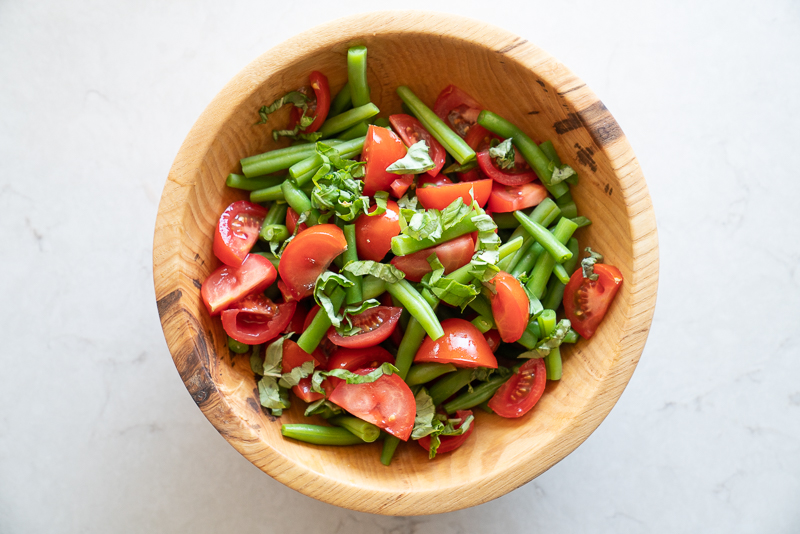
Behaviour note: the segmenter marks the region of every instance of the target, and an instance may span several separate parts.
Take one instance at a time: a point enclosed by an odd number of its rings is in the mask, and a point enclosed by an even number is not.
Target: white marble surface
[[[533,482],[493,502],[459,512],[419,518],[389,518],[347,511],[315,501],[280,485],[247,462],[217,434],[188,396],[167,352],[156,313],[151,274],[151,245],[157,204],[171,161],[194,120],[225,83],[258,54],[297,32],[340,15],[399,6],[388,2],[211,2],[210,1],[0,1],[0,323],[4,340],[0,394],[0,523],[1,533],[206,532],[405,533],[512,532],[580,533],[800,532],[800,315],[797,151],[800,143],[800,5],[796,1],[643,3],[639,2],[441,2],[435,7],[496,23],[542,46],[582,77],[606,103],[630,139],[647,177],[659,224],[661,276],[658,305],[650,337],[636,373],[612,414],[577,451]],[[430,8],[431,2],[408,0],[401,7]]]

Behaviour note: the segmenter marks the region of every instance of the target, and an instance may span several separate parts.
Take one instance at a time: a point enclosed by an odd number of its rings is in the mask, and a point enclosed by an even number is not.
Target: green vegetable
[[[515,211],[515,216],[535,240],[540,243],[545,250],[554,257],[557,262],[562,263],[563,261],[572,257],[572,253],[550,232],[540,224],[530,219],[521,211]]]
[[[380,279],[384,282],[390,284],[397,283],[405,277],[404,273],[391,264],[386,264],[368,260],[363,260],[359,261],[350,261],[344,265],[343,270],[358,276],[363,276],[370,275]]]
[[[281,432],[283,436],[305,442],[318,445],[333,445],[338,446],[362,444],[363,440],[346,429],[339,427],[330,427],[306,424],[285,424],[281,426]]]
[[[435,313],[429,304],[411,284],[405,280],[401,280],[396,283],[387,285],[386,290],[394,297],[401,302],[403,306],[422,326],[432,340],[436,340],[443,336],[444,332]]]
[[[318,131],[323,140],[335,134],[346,130],[376,115],[380,112],[379,108],[372,103],[367,104],[351,109],[340,114],[329,118],[325,121]]]
[[[243,354],[247,352],[250,348],[250,346],[244,343],[242,343],[228,336],[228,348],[233,352],[237,354]]]
[[[390,375],[397,372],[397,368],[393,365],[389,363],[385,363],[366,374],[359,374],[343,369],[334,369],[327,371],[318,370],[314,371],[311,382],[312,390],[318,393],[325,393],[321,386],[324,379],[331,376],[345,380],[347,384],[362,384],[374,382],[385,374]]]
[[[346,83],[332,100],[330,106],[328,114],[330,116],[335,116],[352,107],[350,88],[349,83]]]
[[[348,82],[353,106],[357,107],[365,105],[370,102],[369,88],[367,82],[367,48],[363,46],[357,46],[349,49],[347,54]]]
[[[344,428],[365,442],[370,443],[376,441],[380,435],[380,429],[375,425],[352,416],[341,415],[330,418],[328,422],[339,427]]]
[[[283,176],[261,176],[250,178],[237,174],[232,173],[227,176],[226,185],[228,187],[250,191],[254,191],[278,185],[286,178]]]
[[[348,305],[363,302],[361,277],[351,271],[347,271],[343,274],[353,284],[346,289],[346,302]],[[343,254],[345,264],[359,260],[358,259],[355,226],[354,224],[344,225],[343,231],[347,245],[347,248]]]
[[[457,368],[452,364],[447,364],[431,362],[414,364],[409,370],[405,380],[409,386],[425,384],[445,374],[456,371]]]
[[[291,91],[273,102],[269,105],[262,106],[258,112],[261,119],[255,124],[265,124],[268,120],[268,116],[286,104],[291,104],[300,109],[305,113],[309,99],[306,95],[298,91]]]
[[[507,138],[499,144],[497,146],[489,148],[489,154],[495,161],[500,169],[506,170],[515,168],[515,153],[511,138]]]
[[[301,349],[310,354],[316,349],[322,339],[326,334],[331,325],[329,314],[320,312],[317,313],[312,321],[296,342]],[[345,299],[345,290],[341,288],[336,288],[330,296],[330,301],[334,309],[339,310]]]
[[[599,278],[593,269],[595,264],[603,261],[603,256],[600,254],[593,251],[589,246],[585,250],[590,256],[581,260],[581,265],[583,277],[595,281]]]

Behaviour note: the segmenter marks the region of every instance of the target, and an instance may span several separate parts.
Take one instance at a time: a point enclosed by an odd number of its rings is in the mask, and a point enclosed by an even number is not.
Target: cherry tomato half
[[[583,337],[588,339],[593,335],[618,291],[623,281],[622,275],[616,267],[605,264],[595,264],[594,271],[599,277],[596,281],[583,278],[581,268],[574,272],[565,288],[563,301],[566,318],[570,320],[573,329]]]
[[[328,369],[343,369],[351,371],[366,368],[375,368],[379,366],[383,363],[394,363],[395,359],[387,350],[379,346],[363,348],[354,349],[352,348],[338,348],[331,354],[327,365]]]
[[[310,74],[309,79],[311,84],[310,89],[307,85],[297,90],[307,96],[313,91],[315,97],[307,102],[307,109],[306,116],[314,118],[313,122],[306,128],[302,131],[305,133],[313,133],[319,129],[326,119],[330,108],[331,98],[327,77],[318,71],[315,71]],[[301,109],[296,107],[292,107],[290,113],[290,124],[288,129],[293,129],[300,121],[303,113]]]
[[[340,336],[334,328],[329,329],[327,336],[332,343],[338,346],[350,348],[362,348],[375,346],[389,338],[396,327],[403,308],[382,306],[376,306],[356,315],[350,317],[354,327],[361,327],[362,331],[352,336]]]
[[[413,182],[414,180],[414,175],[410,174],[406,175],[401,175],[392,182],[390,186],[390,191],[393,196],[398,199],[402,197],[407,191]]]
[[[509,186],[519,186],[533,181],[539,178],[537,175],[526,163],[522,164],[518,163],[520,160],[524,161],[515,148],[516,153],[514,171],[506,171],[497,167],[488,150],[484,150],[477,153],[477,159],[480,169],[489,177],[501,184]]]
[[[476,124],[478,116],[483,106],[473,98],[455,85],[449,85],[438,96],[433,109],[435,114],[452,128],[456,133],[462,137],[466,137],[470,129]]]
[[[255,254],[249,254],[238,268],[224,265],[215,270],[203,283],[201,287],[201,296],[211,315],[216,315],[233,303],[252,293],[260,293],[274,282],[277,276],[277,272],[271,262],[262,256]]]
[[[541,397],[546,385],[546,367],[542,358],[530,359],[522,365],[518,371],[503,384],[489,401],[488,405],[496,414],[506,418],[516,418],[524,415],[531,410]]]
[[[347,246],[342,230],[333,224],[321,224],[310,227],[299,233],[286,247],[280,261],[279,268],[280,277],[293,297],[297,300],[311,295],[318,276],[327,269],[331,262],[345,250]]]
[[[300,217],[299,214],[290,207],[287,210],[285,224],[290,235],[294,234],[294,232]],[[298,233],[303,231],[307,229],[308,225],[305,223],[301,223],[299,228]]]
[[[491,142],[494,138],[501,142],[502,138],[490,132],[482,126],[476,124],[470,128],[465,140],[468,145],[477,153],[491,146]],[[480,167],[476,167],[465,173],[458,173],[458,177],[462,182],[479,180],[489,178],[481,171]]]
[[[537,205],[547,197],[548,193],[544,186],[538,182],[533,182],[517,186],[506,186],[494,181],[488,203],[487,210],[491,212],[498,213],[510,212],[523,209]]]
[[[277,305],[262,295],[250,295],[222,312],[221,316],[223,328],[230,337],[242,343],[253,345],[264,343],[277,337],[291,321],[297,302],[290,302]]]
[[[466,320],[457,318],[447,319],[441,323],[445,335],[435,341],[426,336],[416,354],[414,362],[452,363],[458,367],[478,367],[497,368],[497,361],[483,335],[476,327]]]
[[[526,330],[529,317],[529,299],[524,289],[518,280],[504,271],[499,271],[490,282],[494,287],[494,292],[491,292],[490,297],[492,312],[496,325],[503,342],[510,343],[518,341]]]
[[[437,450],[437,454],[450,452],[460,447],[469,437],[473,433],[475,426],[474,419],[469,428],[464,434],[456,436],[440,436],[440,444]],[[466,418],[474,414],[471,410],[458,410],[455,415],[461,422],[455,426],[456,429],[461,427]],[[430,447],[431,439],[429,435],[419,439],[418,442],[426,451],[430,451]]]
[[[367,134],[361,158],[366,162],[365,169],[363,194],[372,196],[378,191],[389,191],[392,183],[397,179],[398,175],[385,171],[389,166],[406,155],[407,149],[399,137],[388,129],[370,125]]]
[[[416,406],[414,397],[408,385],[396,374],[388,375],[384,374],[374,382],[362,384],[348,384],[342,381],[329,396],[329,400],[353,415],[361,419],[374,424],[380,428],[404,441],[408,440],[414,425]],[[358,374],[367,374],[373,370],[368,368],[354,371]]]
[[[417,181],[417,189],[429,187],[436,187],[446,185],[452,185],[453,181],[449,179],[446,175],[440,174],[434,177],[426,174],[419,177]]]
[[[400,234],[399,207],[395,201],[387,201],[386,211],[380,215],[372,215],[362,214],[355,221],[356,244],[359,258],[364,260],[381,261],[391,248],[391,239]],[[368,212],[373,213],[378,206],[372,206]]]
[[[408,280],[414,282],[420,282],[424,276],[432,271],[427,259],[434,252],[445,269],[445,274],[448,274],[470,262],[474,252],[475,245],[471,235],[466,234],[437,246],[419,251],[405,256],[395,256],[390,263],[403,272]]]
[[[286,373],[308,361],[313,361],[315,369],[321,363],[325,361],[324,356],[319,349],[315,350],[313,355],[306,352],[295,342],[287,339],[283,343],[282,366],[282,372]],[[313,391],[311,387],[311,377],[301,378],[301,381],[291,389],[300,399],[308,403],[321,399],[325,396]]]
[[[443,210],[457,198],[461,198],[466,203],[471,203],[470,190],[473,190],[475,200],[481,208],[486,205],[492,190],[492,180],[487,179],[470,182],[464,182],[434,187],[429,187],[417,188],[416,193],[420,203],[427,209],[434,209]]]
[[[438,175],[444,165],[446,157],[446,152],[442,145],[430,134],[416,118],[406,114],[397,114],[389,116],[389,120],[394,130],[401,138],[407,147],[409,147],[423,139],[429,148],[429,155],[436,166],[427,172],[427,174],[434,177]]]
[[[261,206],[245,200],[240,200],[229,205],[220,217],[215,233],[213,247],[214,254],[224,263],[233,267],[239,267],[257,239],[262,224],[267,214],[267,210]]]

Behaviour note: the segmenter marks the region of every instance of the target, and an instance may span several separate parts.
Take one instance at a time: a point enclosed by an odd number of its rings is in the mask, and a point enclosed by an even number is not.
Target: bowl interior
[[[258,467],[296,490],[328,502],[363,511],[397,514],[437,513],[467,507],[499,496],[537,476],[576,448],[606,416],[628,382],[643,348],[653,311],[657,278],[657,248],[654,219],[645,183],[626,137],[603,105],[581,81],[544,52],[519,37],[475,21],[427,13],[377,13],[337,21],[302,34],[261,56],[229,83],[198,120],[176,158],[161,201],[154,248],[154,269],[159,310],[170,350],[188,390],[208,418],[228,441]],[[546,392],[532,412],[517,421],[477,412],[475,435],[456,451],[429,462],[426,452],[414,443],[399,448],[390,468],[379,464],[380,443],[353,447],[318,447],[281,438],[280,423],[307,422],[298,403],[279,420],[262,412],[248,358],[229,354],[220,321],[209,317],[199,296],[200,284],[218,264],[212,252],[213,229],[223,208],[246,194],[224,187],[226,174],[240,171],[239,159],[277,147],[269,133],[287,122],[288,109],[272,115],[267,125],[256,125],[259,107],[308,82],[308,74],[314,69],[326,74],[334,93],[346,82],[346,51],[353,44],[367,45],[370,93],[382,116],[402,112],[395,88],[406,84],[429,106],[446,84],[456,84],[488,108],[518,124],[535,140],[552,140],[562,159],[580,172],[580,185],[571,189],[580,212],[594,223],[578,232],[582,247],[591,245],[622,271],[625,281],[602,326],[593,338],[563,349],[564,379],[548,383]]]

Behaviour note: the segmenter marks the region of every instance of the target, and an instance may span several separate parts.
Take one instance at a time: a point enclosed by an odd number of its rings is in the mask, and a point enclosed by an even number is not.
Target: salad
[[[291,106],[290,125],[272,131],[273,139],[289,138],[290,146],[241,159],[242,174],[229,174],[227,185],[249,193],[249,199],[234,202],[220,215],[212,247],[221,264],[202,284],[201,295],[210,315],[219,315],[232,352],[250,355],[250,365],[257,376],[260,404],[275,417],[300,400],[313,424],[283,424],[284,437],[321,445],[350,445],[383,440],[381,460],[387,466],[400,442],[416,441],[431,457],[457,449],[475,432],[475,408],[514,419],[529,413],[543,394],[547,380],[559,380],[563,371],[559,346],[593,336],[622,282],[621,273],[588,247],[583,261],[574,232],[591,221],[579,215],[569,190],[579,179],[573,168],[562,163],[551,142],[536,143],[513,123],[491,112],[454,84],[444,88],[431,109],[406,86],[396,88],[405,112],[384,118],[371,100],[366,77],[367,48],[355,47],[347,51],[348,83],[332,98],[326,75],[316,71],[309,74],[309,84],[259,109],[257,127],[270,122],[270,115],[285,105]]]

